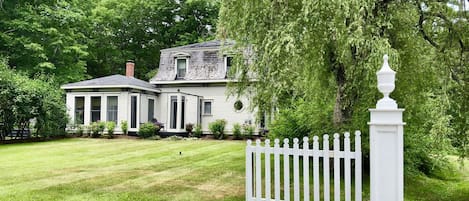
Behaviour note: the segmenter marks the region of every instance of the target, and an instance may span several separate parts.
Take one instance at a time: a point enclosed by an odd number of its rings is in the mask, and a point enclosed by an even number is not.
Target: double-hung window
[[[117,123],[118,107],[118,97],[116,96],[108,96],[107,99],[107,121],[112,121]]]
[[[212,115],[212,106],[213,100],[203,100],[202,103],[203,108],[202,109],[203,113],[201,114],[206,115]]]
[[[101,97],[99,96],[95,96],[97,97],[91,97],[91,109],[90,107],[91,115],[91,122],[96,122],[101,120]]]
[[[175,60],[176,74],[176,78],[179,79],[183,79],[186,75],[188,64],[188,58],[186,57],[182,58],[176,58]]]
[[[154,118],[154,99],[148,99],[148,121],[152,121]]]
[[[75,97],[75,124],[84,124],[84,97]]]
[[[224,59],[226,74],[226,76],[228,76],[231,68],[232,67],[232,63],[233,57],[231,56],[225,56]]]

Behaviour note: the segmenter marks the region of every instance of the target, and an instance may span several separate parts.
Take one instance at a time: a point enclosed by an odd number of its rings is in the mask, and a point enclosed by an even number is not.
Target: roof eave
[[[65,90],[72,89],[89,89],[106,88],[106,89],[113,88],[130,88],[144,90],[159,93],[162,91],[158,89],[156,89],[132,85],[96,85],[78,86],[69,86],[63,85],[65,86],[61,86],[61,89],[67,89]]]

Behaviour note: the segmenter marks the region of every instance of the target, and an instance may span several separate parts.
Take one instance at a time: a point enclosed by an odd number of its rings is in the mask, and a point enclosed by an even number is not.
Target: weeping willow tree
[[[275,119],[270,126],[272,137],[301,137],[306,135],[357,129],[364,131],[364,137],[367,138],[368,108],[372,108],[381,96],[376,89],[376,71],[381,67],[383,54],[389,54],[391,67],[397,72],[396,90],[391,96],[396,99],[400,107],[406,108],[405,119],[407,123],[405,140],[406,166],[413,170],[430,171],[439,160],[434,159],[446,154],[450,147],[451,136],[454,132],[453,119],[450,113],[452,104],[448,93],[452,81],[448,79],[452,63],[446,60],[463,57],[441,51],[441,47],[453,51],[461,51],[460,47],[452,45],[453,37],[458,37],[469,46],[469,41],[464,41],[462,29],[456,31],[455,25],[446,23],[437,24],[432,16],[439,13],[458,26],[467,25],[467,21],[457,21],[459,11],[447,5],[457,5],[459,2],[431,1],[363,0],[330,0],[326,1],[290,0],[256,1],[246,0],[228,1],[222,3],[218,28],[219,37],[236,41],[237,48],[253,50],[248,62],[244,62],[246,54],[238,58],[234,68],[240,81],[233,85],[232,92],[238,94],[248,93],[252,96],[251,105],[261,111],[275,111]],[[455,65],[465,69],[469,68],[466,61]],[[440,49],[434,46],[435,40],[441,42]],[[256,82],[251,80],[249,71],[256,76]]]

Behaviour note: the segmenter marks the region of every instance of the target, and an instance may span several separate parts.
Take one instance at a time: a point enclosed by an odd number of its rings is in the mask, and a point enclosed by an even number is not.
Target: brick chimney
[[[132,60],[128,60],[126,63],[126,76],[129,77],[134,77],[134,72],[135,64]]]

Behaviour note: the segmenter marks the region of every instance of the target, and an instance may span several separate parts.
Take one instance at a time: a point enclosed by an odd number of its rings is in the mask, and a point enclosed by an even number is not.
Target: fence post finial
[[[403,141],[403,127],[405,124],[402,117],[404,109],[398,109],[397,102],[388,96],[395,88],[395,72],[389,67],[388,56],[384,54],[382,68],[377,72],[378,86],[378,90],[385,96],[377,102],[376,109],[370,109],[370,120],[369,124],[370,128],[370,191],[371,201],[403,201]],[[359,135],[360,133],[355,133]]]
[[[377,73],[378,86],[378,90],[382,93],[384,97],[377,102],[376,108],[387,109],[396,109],[397,105],[396,101],[389,97],[390,93],[394,91],[395,87],[395,76],[396,72],[391,69],[388,62],[388,56],[384,54],[383,59],[383,63],[382,67]]]

